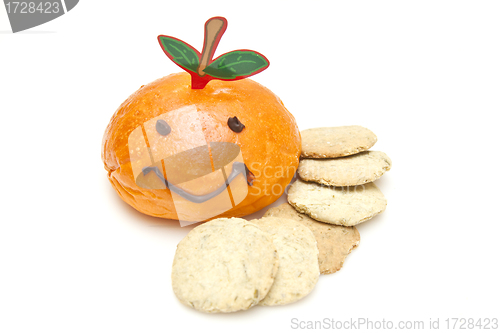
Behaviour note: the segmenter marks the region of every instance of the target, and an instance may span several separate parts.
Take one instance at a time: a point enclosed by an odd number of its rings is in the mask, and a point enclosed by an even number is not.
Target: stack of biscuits
[[[360,126],[340,126],[342,127],[315,128],[302,131],[302,151],[298,171],[299,178],[288,189],[288,203],[270,209],[264,216],[279,216],[301,221],[313,231],[318,241],[320,270],[322,274],[329,274],[340,270],[346,257],[359,243],[360,237],[355,225],[366,221],[385,210],[387,202],[383,194],[373,182],[382,176],[393,165],[390,159],[384,152],[368,150],[378,141],[376,135],[370,130]]]
[[[392,162],[385,153],[378,151],[367,151],[376,143],[377,138],[373,132],[361,126],[344,126],[340,127],[310,129],[302,132],[302,158],[299,164],[298,174],[300,178],[289,188],[288,197],[289,203],[299,211],[318,221],[343,226],[353,226],[370,219],[385,210],[387,202],[383,194],[372,182],[379,178],[391,168]]]
[[[313,290],[320,274],[329,274],[340,270],[346,257],[359,243],[360,237],[355,225],[368,220],[386,209],[386,199],[373,182],[391,168],[391,161],[384,152],[368,151],[377,141],[376,136],[368,129],[358,126],[339,127],[310,129],[302,132],[302,154],[298,172],[299,178],[291,186],[288,192],[288,203],[269,209],[263,218],[249,221],[237,218],[219,218],[203,224],[193,229],[178,245],[172,268],[172,283],[175,294],[182,303],[203,312],[232,312],[247,309],[255,305],[271,306],[292,303],[304,297]]]

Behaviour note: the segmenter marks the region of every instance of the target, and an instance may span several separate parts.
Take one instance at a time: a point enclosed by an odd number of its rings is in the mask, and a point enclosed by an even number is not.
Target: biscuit
[[[277,249],[279,257],[279,268],[274,283],[266,297],[258,304],[268,306],[287,304],[294,302],[304,297],[310,293],[316,284],[320,273],[318,262],[318,249],[316,244],[316,240],[311,230],[297,221],[274,217],[265,217],[257,220],[250,220],[264,231],[270,234]]]
[[[353,155],[344,157],[329,159],[302,159],[299,165],[298,174],[303,180],[316,182],[322,184],[332,186],[350,186],[359,185],[374,181],[382,176],[386,171],[390,170],[392,163],[390,159],[385,153],[377,151],[366,151]]]
[[[305,214],[316,220],[337,225],[352,226],[368,220],[385,210],[387,202],[383,194],[374,183],[369,183],[351,187],[330,187],[311,182],[306,182],[298,178],[290,187],[288,193],[288,202],[300,212]]]
[[[197,310],[205,312],[232,312],[247,309],[259,303],[268,293],[274,281],[279,265],[278,253],[270,235],[264,232],[254,224],[238,218],[219,218],[203,224],[195,228],[178,244],[172,268],[172,284],[175,295],[183,303]]]
[[[301,131],[302,143],[302,148],[301,157],[308,158],[332,158],[352,155],[369,149],[376,143],[377,138],[373,132],[361,126],[342,126],[338,127],[313,128]]]
[[[360,235],[356,227],[350,227],[340,226],[319,222],[305,215],[300,213],[288,203],[283,203],[282,205],[271,208],[265,213],[264,217],[274,217],[290,219],[301,223],[309,228],[313,233],[316,239],[319,252],[318,260],[321,274],[329,274],[334,273],[342,268],[344,262],[346,257],[354,248],[358,246],[360,239]]]

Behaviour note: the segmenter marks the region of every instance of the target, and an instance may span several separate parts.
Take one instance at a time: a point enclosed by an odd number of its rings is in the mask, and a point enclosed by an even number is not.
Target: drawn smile
[[[177,194],[185,199],[195,203],[202,203],[211,199],[215,197],[221,193],[226,190],[230,183],[240,174],[244,175],[246,179],[248,185],[252,186],[255,178],[254,174],[248,169],[245,163],[235,161],[232,166],[232,170],[224,184],[215,190],[207,194],[203,195],[197,195],[191,194],[171,183],[163,177],[163,175],[159,168],[155,166],[151,167],[152,166],[145,167],[141,170],[144,176],[153,171],[158,178],[162,181],[169,190]]]

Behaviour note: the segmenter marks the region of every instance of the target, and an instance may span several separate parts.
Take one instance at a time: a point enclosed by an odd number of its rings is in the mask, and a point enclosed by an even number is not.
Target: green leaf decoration
[[[207,74],[215,78],[222,79],[234,79],[243,76],[250,76],[269,65],[268,61],[261,55],[254,51],[233,51],[220,56],[207,66],[203,71]]]
[[[192,47],[185,43],[177,39],[171,37],[165,36],[160,36],[159,38],[162,47],[172,61],[184,68],[192,71],[196,72],[199,66],[199,55]]]

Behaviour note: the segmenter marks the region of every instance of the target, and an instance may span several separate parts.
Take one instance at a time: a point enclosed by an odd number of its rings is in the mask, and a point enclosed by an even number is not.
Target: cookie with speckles
[[[372,182],[381,177],[386,171],[390,170],[392,163],[390,159],[385,153],[378,151],[368,151],[345,157],[327,159],[302,159],[299,165],[298,174],[303,180],[316,182],[322,184],[332,186],[350,186],[359,185]]]
[[[272,217],[266,217],[256,220],[250,220],[264,231],[270,234],[277,249],[279,257],[279,268],[273,285],[268,294],[259,304],[267,306],[280,305],[291,303],[303,298],[311,292],[317,283],[320,272],[318,262],[318,250],[315,238],[311,230],[299,222],[287,219]]]
[[[369,149],[376,143],[377,139],[376,135],[371,131],[361,126],[341,126],[339,127],[328,127],[308,129],[301,131],[302,145],[301,157],[308,158],[332,158],[352,155]]]
[[[288,197],[288,202],[300,212],[305,214],[316,220],[337,225],[349,226],[353,226],[366,221],[385,210],[387,202],[383,194],[374,183],[369,183],[351,187],[331,187],[322,185],[312,182],[306,182],[298,178],[289,188]]]
[[[212,313],[245,310],[259,303],[268,293],[273,283],[278,270],[279,263],[278,254],[272,240],[271,236],[255,225],[239,218],[219,218],[203,224],[195,228],[178,244],[172,268],[172,286],[175,294],[182,303],[199,311]]]
[[[341,269],[346,258],[354,248],[358,246],[360,239],[360,235],[356,227],[347,227],[334,225],[317,221],[304,214],[300,213],[288,203],[283,203],[282,205],[271,208],[265,213],[264,217],[274,217],[290,219],[299,222],[309,228],[313,233],[316,239],[319,252],[318,260],[321,274],[331,274]]]

